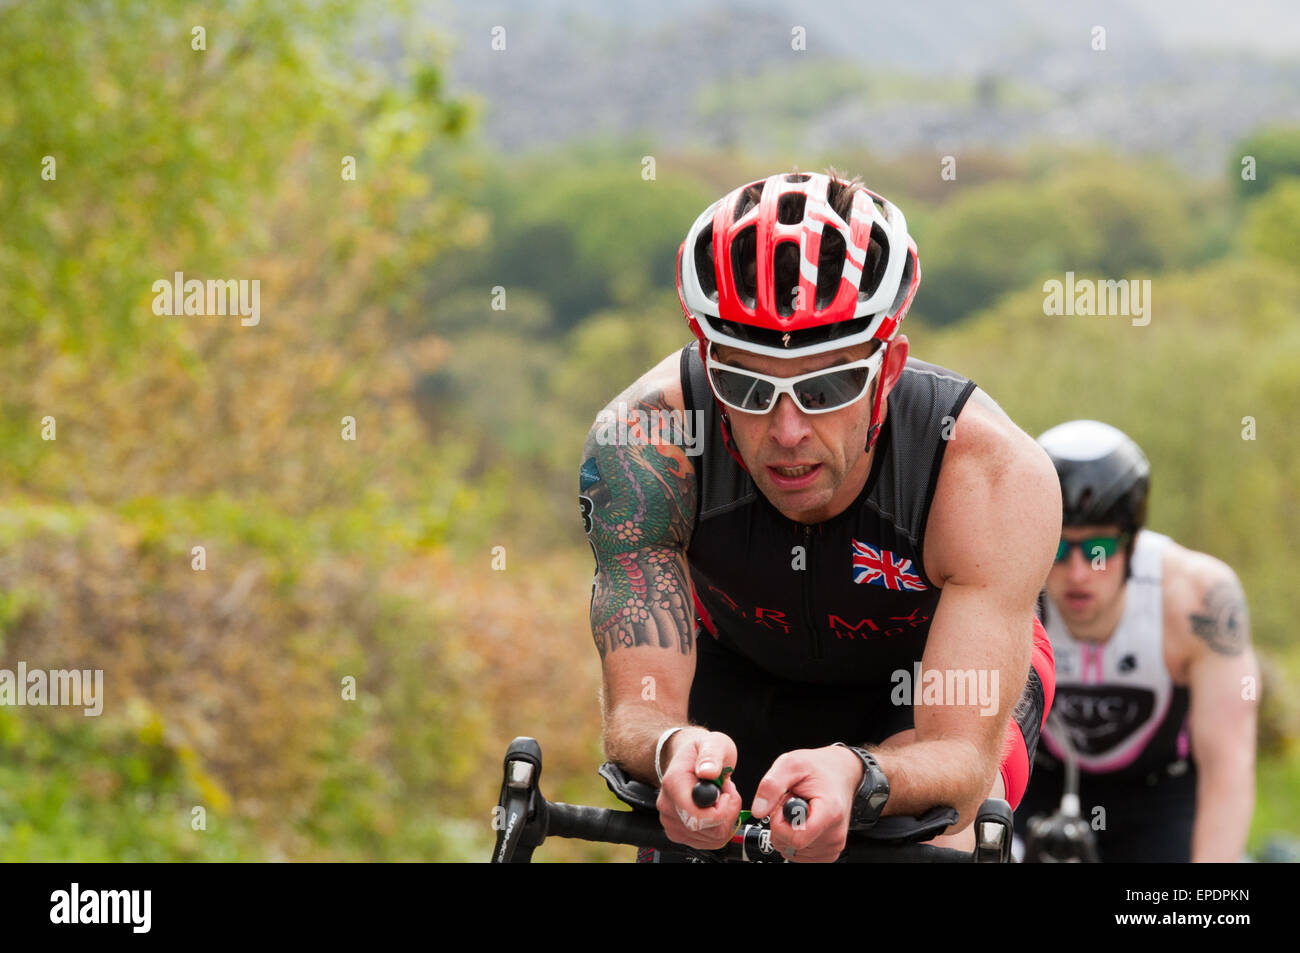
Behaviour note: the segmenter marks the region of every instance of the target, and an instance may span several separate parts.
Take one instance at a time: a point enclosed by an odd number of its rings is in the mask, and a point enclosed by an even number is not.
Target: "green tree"
[[[923,279],[914,306],[934,325],[949,324],[993,302],[999,295],[1045,274],[1063,271],[1067,259],[1061,227],[1066,214],[1062,206],[1040,190],[1027,190],[1023,185],[997,184],[977,188],[950,202],[931,217],[924,247],[918,247]]]
[[[521,287],[538,293],[550,306],[555,330],[564,333],[601,308],[634,302],[673,281],[676,252],[691,223],[713,198],[694,178],[665,163],[656,166],[654,179],[643,179],[641,155],[583,157],[577,154],[543,159],[511,175],[502,171],[483,198],[493,217],[491,248],[472,262],[459,255],[456,285]]]
[[[1293,268],[1300,267],[1297,251],[1300,246],[1300,177],[1282,179],[1272,189],[1250,202],[1240,236],[1245,249]]]
[[[156,859],[244,856],[371,856],[438,848],[441,826],[409,821],[399,802],[453,797],[468,769],[437,757],[450,746],[472,758],[475,709],[426,600],[399,597],[401,571],[454,540],[464,508],[491,518],[507,491],[498,484],[466,485],[464,447],[431,447],[414,399],[416,381],[446,358],[447,340],[428,337],[419,275],[448,250],[482,235],[464,201],[435,187],[436,154],[467,125],[466,105],[442,94],[436,38],[407,27],[395,47],[388,29],[400,20],[387,5],[305,0],[272,5],[232,0],[186,9],[122,1],[89,5],[57,1],[0,6],[0,278],[0,549],[0,661],[106,669],[105,718],[72,730],[58,719],[0,720],[1,810],[5,858]],[[258,281],[261,320],[247,325],[235,314],[155,314],[154,282],[185,278]],[[255,829],[255,836],[203,841],[181,826],[180,804],[231,812],[222,831]],[[355,706],[345,706],[338,685],[346,673],[362,683]],[[407,709],[415,672],[435,702]],[[57,421],[57,440],[42,440],[43,418]],[[416,737],[420,751],[395,754],[392,747]],[[196,544],[205,547],[207,567],[192,566]],[[132,711],[149,711],[138,738]]]
[[[1255,131],[1241,141],[1231,150],[1227,163],[1227,175],[1235,194],[1243,198],[1256,197],[1268,192],[1288,177],[1300,177],[1300,127],[1291,125],[1266,127]],[[1253,178],[1245,178],[1243,161],[1248,157],[1253,160]]]
[[[916,301],[917,311],[937,326],[952,323],[1045,276],[1091,272],[1114,278],[1141,277],[1224,253],[1227,243],[1223,217],[1199,214],[1204,198],[1172,173],[1156,167],[1108,158],[1085,158],[1060,165],[1039,181],[982,185],[964,192],[924,218],[924,247],[918,243],[923,277]],[[1211,230],[1192,226],[1209,221]]]

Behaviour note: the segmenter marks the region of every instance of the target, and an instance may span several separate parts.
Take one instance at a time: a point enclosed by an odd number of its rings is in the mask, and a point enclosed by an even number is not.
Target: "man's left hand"
[[[770,815],[771,845],[786,858],[795,862],[834,862],[844,850],[854,796],[863,778],[863,764],[851,750],[837,745],[822,748],[798,750],[781,755],[773,764],[758,786],[751,809],[754,817],[759,818]],[[806,817],[795,817],[793,822],[786,820],[782,810],[785,801],[794,796],[802,797],[810,805]]]

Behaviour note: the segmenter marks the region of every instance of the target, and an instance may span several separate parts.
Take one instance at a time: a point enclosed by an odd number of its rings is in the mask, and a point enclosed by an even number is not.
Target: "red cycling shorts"
[[[1055,680],[1054,658],[1050,641],[1040,620],[1035,618],[1030,672],[1025,689],[1008,723],[1003,742],[1000,771],[1005,791],[1004,796],[1014,810],[1022,799],[1029,781],[1031,765],[1041,731],[1050,711],[1054,696]]]

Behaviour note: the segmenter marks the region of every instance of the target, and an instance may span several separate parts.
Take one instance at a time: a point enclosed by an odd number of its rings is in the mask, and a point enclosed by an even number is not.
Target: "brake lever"
[[[539,780],[542,766],[540,745],[534,738],[519,736],[512,741],[505,756],[503,768],[504,777],[494,822],[497,832],[496,844],[491,859],[491,863],[529,863],[535,847],[541,844],[546,835],[545,800],[539,794]]]

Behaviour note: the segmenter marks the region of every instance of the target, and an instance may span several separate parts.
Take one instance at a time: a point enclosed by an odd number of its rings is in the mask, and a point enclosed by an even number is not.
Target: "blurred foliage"
[[[1239,197],[1247,199],[1267,193],[1288,177],[1300,177],[1300,126],[1273,126],[1254,131],[1233,148],[1227,171],[1227,177]],[[1243,178],[1245,168],[1243,162],[1247,156],[1254,159],[1254,178]]]
[[[778,141],[767,152],[663,154],[652,143],[591,141],[542,155],[497,157],[471,137],[479,105],[447,93],[440,42],[411,23],[395,34],[370,27],[383,5],[301,0],[272,6],[231,0],[163,12],[126,1],[5,5],[0,16],[0,444],[0,667],[104,669],[104,714],[90,719],[74,709],[0,709],[0,860],[479,859],[486,853],[503,749],[516,734],[537,736],[547,754],[542,789],[554,799],[611,804],[600,779],[599,664],[586,629],[592,563],[573,501],[580,448],[596,412],[642,373],[690,340],[672,284],[676,248],[698,212],[734,186],[780,169],[838,166],[902,206],[920,247],[924,276],[908,330],[916,354],[974,377],[1031,434],[1069,417],[1094,416],[1127,429],[1146,449],[1155,470],[1151,525],[1229,562],[1242,576],[1266,666],[1258,824],[1296,829],[1297,652],[1288,636],[1300,535],[1300,453],[1288,436],[1300,405],[1299,279],[1294,258],[1300,203],[1286,130],[1246,139],[1262,169],[1259,182],[1191,182],[1167,167],[1092,153],[962,154],[956,181],[939,178],[933,156],[884,160],[863,151],[811,158]],[[1042,281],[1063,275],[1152,280],[1152,320],[1044,316]],[[262,320],[153,314],[153,282],[185,277],[259,279]],[[768,87],[797,104],[803,85],[861,97],[860,74],[822,63]],[[1025,95],[991,75],[942,92],[977,106]],[[870,95],[906,101],[940,92],[915,80],[868,78]],[[632,851],[561,843],[538,859],[629,859]],[[698,106],[744,117],[752,104],[716,88]],[[207,50],[191,49],[193,25],[206,28]],[[191,829],[192,808],[207,810],[207,830]],[[345,155],[356,157],[356,181],[340,177]],[[1245,416],[1256,419],[1256,440],[1241,440]]]
[[[10,5],[0,12],[0,217],[7,237],[0,250],[0,434],[8,451],[0,462],[0,664],[104,669],[107,703],[100,719],[33,717],[4,732],[0,849],[12,858],[426,857],[446,851],[445,804],[470,773],[452,738],[474,733],[475,704],[429,607],[385,590],[386,574],[443,547],[487,538],[471,514],[495,512],[505,493],[466,481],[467,450],[429,445],[415,386],[445,356],[442,342],[418,319],[419,287],[406,280],[458,243],[481,240],[482,220],[461,198],[434,190],[424,159],[466,122],[465,106],[440,94],[435,39],[411,28],[399,47],[367,30],[367,9],[348,3],[220,3],[162,13],[141,3]],[[244,327],[237,316],[155,316],[152,283],[175,273],[260,281],[261,322]],[[161,728],[146,741],[134,734],[129,713],[143,706]],[[67,794],[33,815],[28,802],[44,783]],[[190,830],[189,806],[207,806],[208,831]],[[205,27],[207,50],[192,50],[191,25]],[[357,701],[342,698],[343,677],[358,679]],[[206,548],[205,571],[192,569],[194,546]],[[356,158],[356,181],[341,176],[346,155]],[[341,439],[345,418],[356,420],[356,440]],[[379,69],[378,47],[403,81]],[[49,417],[57,439],[41,439]],[[42,178],[47,154],[57,174]]]
[[[1199,192],[1169,170],[1110,158],[1069,164],[1031,182],[1008,182],[967,189],[932,215],[918,231],[917,240],[922,262],[923,281],[914,305],[918,313],[937,326],[952,323],[995,302],[1000,295],[1045,277],[1069,271],[1098,273],[1109,278],[1143,277],[1225,253],[1224,241],[1214,242],[1216,219],[1197,216]]]
[[[1242,240],[1246,249],[1255,254],[1275,261],[1294,270],[1300,270],[1300,203],[1300,176],[1281,180],[1264,198],[1251,201],[1242,230]]]
[[[599,309],[635,302],[661,286],[663,274],[671,274],[684,233],[681,222],[690,222],[715,197],[693,180],[672,174],[673,169],[642,161],[645,157],[622,147],[585,155],[540,156],[527,163],[501,163],[485,183],[466,189],[489,213],[489,239],[484,246],[447,256],[437,267],[436,288],[480,288],[484,302],[495,286],[531,291],[550,304],[547,328],[566,332]]]
[[[246,824],[223,813],[209,812],[200,831],[192,828],[192,807],[213,799],[203,777],[194,770],[192,751],[165,742],[164,728],[156,715],[137,703],[126,718],[101,725],[76,712],[63,712],[51,719],[49,710],[21,712],[0,707],[0,861],[116,861],[240,860],[257,847]]]

